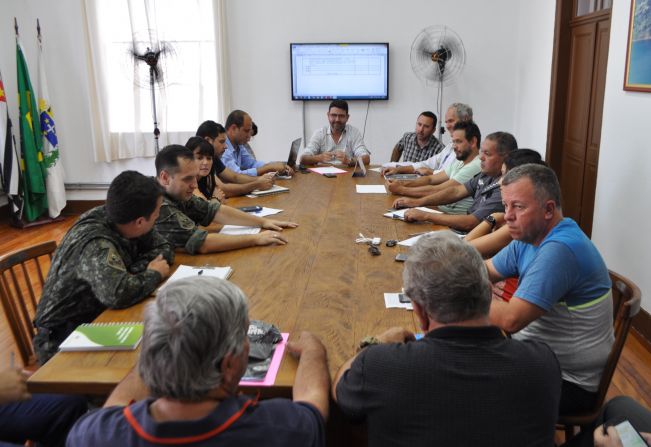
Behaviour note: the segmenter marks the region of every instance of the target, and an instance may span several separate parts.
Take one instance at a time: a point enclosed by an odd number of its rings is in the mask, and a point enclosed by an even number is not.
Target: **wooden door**
[[[555,42],[554,74],[550,112],[550,126],[547,153],[547,159],[559,176],[563,198],[563,211],[565,216],[575,219],[587,236],[591,234],[601,129],[610,28],[610,7],[578,16],[575,5],[571,15],[557,14],[557,26]],[[559,9],[563,2],[559,0]]]

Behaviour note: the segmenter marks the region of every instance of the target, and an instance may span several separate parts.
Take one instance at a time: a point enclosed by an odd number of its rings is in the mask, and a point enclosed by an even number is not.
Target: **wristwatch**
[[[496,221],[494,217],[491,215],[489,215],[485,217],[484,220],[490,224],[492,230],[494,229],[496,225]]]
[[[361,341],[358,347],[358,351],[359,351],[369,346],[381,344],[380,340],[374,336],[365,336]]]

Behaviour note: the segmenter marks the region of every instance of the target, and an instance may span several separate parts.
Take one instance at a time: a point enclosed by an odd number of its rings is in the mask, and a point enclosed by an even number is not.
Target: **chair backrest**
[[[32,343],[35,333],[33,322],[36,309],[51,261],[52,255],[56,248],[56,242],[49,241],[4,255],[0,257],[0,298],[8,323],[13,335],[24,366],[35,364],[35,356]]]
[[[633,318],[639,313],[641,305],[641,291],[632,281],[617,273],[609,270],[612,283],[614,330],[615,339],[606,363],[600,382],[597,394],[598,398],[595,406],[600,410],[604,401],[627,337]]]

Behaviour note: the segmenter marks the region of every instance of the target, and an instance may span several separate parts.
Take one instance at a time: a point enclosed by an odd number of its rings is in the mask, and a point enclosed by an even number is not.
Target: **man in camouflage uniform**
[[[66,235],[56,251],[43,289],[42,298],[38,305],[34,323],[37,329],[34,346],[39,362],[43,364],[56,353],[59,345],[79,324],[91,322],[107,308],[125,308],[140,301],[152,293],[156,287],[169,273],[169,266],[174,260],[174,249],[153,227],[162,203],[162,191],[156,180],[134,171],[125,171],[116,177],[110,185],[105,206],[97,207],[83,214]]]
[[[171,145],[162,149],[156,156],[156,169],[159,183],[165,190],[163,201],[155,228],[176,248],[181,248],[191,254],[217,252],[253,246],[272,245],[284,245],[288,241],[279,233],[284,228],[295,228],[298,224],[262,218],[241,211],[215,201],[209,202],[192,195],[197,186],[198,167],[195,162],[193,152],[181,145]],[[265,231],[252,235],[225,235],[217,233],[210,233],[198,225],[207,226],[213,223],[260,227],[272,231]]]

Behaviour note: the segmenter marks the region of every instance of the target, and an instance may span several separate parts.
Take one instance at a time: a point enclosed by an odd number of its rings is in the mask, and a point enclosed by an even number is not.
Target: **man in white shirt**
[[[401,173],[418,173],[422,175],[430,175],[436,172],[444,169],[456,160],[452,142],[450,142],[445,148],[433,156],[424,161],[408,164],[403,164],[400,166],[382,169],[382,174],[389,175]],[[456,123],[460,121],[473,121],[473,113],[472,109],[469,105],[461,103],[453,103],[448,108],[445,115],[445,126],[448,133],[452,136],[452,131]]]
[[[329,125],[318,129],[313,135],[307,145],[301,159],[301,164],[310,165],[333,162],[337,164],[341,163],[353,167],[360,157],[364,164],[370,164],[370,152],[366,147],[361,134],[357,128],[347,124],[349,118],[347,102],[342,100],[334,100],[330,104],[327,114]]]

